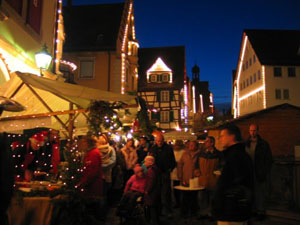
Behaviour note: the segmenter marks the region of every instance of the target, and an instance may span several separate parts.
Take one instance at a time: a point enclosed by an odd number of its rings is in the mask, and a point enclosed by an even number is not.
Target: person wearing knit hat
[[[117,215],[122,216],[127,216],[131,213],[134,212],[134,208],[136,204],[139,197],[143,196],[145,188],[146,180],[145,173],[144,175],[143,168],[138,164],[136,164],[133,170],[134,170],[134,174],[130,177],[126,184],[124,191],[124,193],[117,210]]]

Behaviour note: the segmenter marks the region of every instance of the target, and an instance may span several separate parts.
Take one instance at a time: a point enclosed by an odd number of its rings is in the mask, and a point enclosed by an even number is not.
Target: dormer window
[[[172,83],[172,71],[163,61],[159,56],[156,61],[147,72],[147,81],[150,83]]]

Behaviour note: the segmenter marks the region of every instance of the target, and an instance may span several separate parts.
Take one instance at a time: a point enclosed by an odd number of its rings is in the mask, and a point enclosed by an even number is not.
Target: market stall
[[[164,136],[166,140],[196,140],[197,138],[198,137],[188,132],[182,131],[171,131],[169,132],[164,133]]]
[[[24,130],[28,129],[41,128],[45,129],[28,137],[26,141],[21,144],[17,141],[11,141],[11,151],[12,149],[15,170],[19,169],[26,172],[24,176],[16,176],[15,189],[16,187],[18,195],[14,197],[9,212],[10,222],[17,225],[19,220],[22,216],[15,214],[19,207],[24,208],[27,204],[31,205],[25,211],[23,217],[27,218],[33,209],[28,210],[31,206],[37,210],[39,203],[47,205],[46,211],[52,212],[51,197],[55,192],[60,195],[66,195],[66,186],[75,188],[74,184],[81,173],[81,158],[80,153],[77,148],[75,137],[79,135],[85,135],[91,125],[90,121],[91,111],[89,111],[91,102],[105,104],[109,107],[112,106],[118,106],[109,111],[113,113],[110,118],[105,118],[105,122],[110,121],[108,124],[121,120],[127,123],[135,119],[138,107],[134,96],[125,95],[93,89],[77,85],[65,83],[59,80],[53,80],[30,74],[15,72],[9,81],[0,87],[0,96],[13,100],[24,106],[25,110],[18,112],[10,112],[4,111],[0,118],[0,132],[9,132],[9,138],[17,138],[22,135]],[[54,132],[59,131],[61,137],[66,138],[71,141],[66,154],[67,163],[60,165],[60,171],[52,171],[55,167],[55,161],[60,160],[55,152],[59,151],[59,136]],[[29,178],[25,176],[27,170],[32,170]],[[20,194],[24,205],[20,207]],[[46,222],[41,224],[49,224],[49,217]],[[130,110],[130,116],[124,112]],[[78,196],[70,199],[78,199]],[[40,217],[33,220],[40,220]]]

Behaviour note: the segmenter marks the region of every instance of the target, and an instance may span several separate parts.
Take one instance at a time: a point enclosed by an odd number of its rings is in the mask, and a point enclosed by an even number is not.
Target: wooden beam
[[[13,95],[9,96],[9,99],[13,98],[18,92],[22,87],[24,84],[24,82],[22,82],[15,90],[12,94]]]
[[[53,111],[47,104],[37,93],[30,85],[26,84],[25,84],[31,91],[40,101],[50,112],[54,112]],[[59,123],[68,131],[68,128],[63,122],[57,115],[54,115],[54,116]]]
[[[59,111],[46,113],[32,114],[28,115],[14,116],[10,117],[0,118],[0,121],[19,120],[33,118],[37,118],[51,116],[60,115],[73,114],[85,112],[88,110],[86,109],[74,109],[76,110],[71,110]]]

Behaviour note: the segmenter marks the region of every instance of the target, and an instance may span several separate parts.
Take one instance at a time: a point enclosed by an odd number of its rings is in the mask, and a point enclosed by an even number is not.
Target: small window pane
[[[253,65],[252,64],[252,58],[250,58],[249,61],[249,66]]]
[[[281,67],[274,67],[274,77],[281,77],[282,76],[282,72]]]
[[[284,89],[283,92],[283,98],[285,99],[289,99],[289,90],[288,89]]]
[[[161,102],[168,102],[169,100],[169,91],[161,91]]]
[[[294,67],[289,67],[288,70],[288,77],[295,77],[296,75],[296,68]]]
[[[169,122],[169,111],[161,111],[160,118],[160,122]]]
[[[275,89],[275,98],[277,99],[281,99],[281,90],[279,89]]]
[[[246,80],[247,88],[249,85],[249,79]]]
[[[258,76],[258,80],[262,79],[261,78],[261,73],[259,69],[258,71],[258,75],[257,73]]]
[[[94,76],[94,61],[92,60],[83,60],[81,61],[80,62],[80,78],[93,78]]]
[[[151,82],[156,82],[157,78],[157,76],[155,75],[150,75],[150,78]]]
[[[169,77],[168,74],[163,74],[162,77],[162,81],[164,82],[168,82],[169,81]]]
[[[257,62],[256,61],[256,55],[253,55],[253,63]]]

